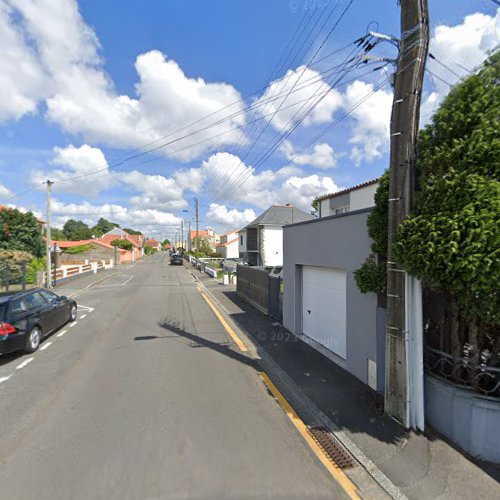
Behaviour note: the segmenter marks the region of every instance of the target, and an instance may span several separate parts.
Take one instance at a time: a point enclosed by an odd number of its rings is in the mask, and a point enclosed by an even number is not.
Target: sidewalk
[[[247,335],[256,348],[260,360],[275,383],[300,414],[299,404],[304,410],[314,408],[318,420],[328,427],[345,444],[349,444],[357,459],[356,450],[360,451],[361,463],[367,469],[373,468],[373,477],[386,486],[386,490],[394,497],[403,496],[414,499],[453,499],[468,498],[495,499],[500,498],[499,469],[484,464],[481,468],[451,446],[431,430],[425,434],[406,431],[384,414],[382,398],[361,382],[329,360],[317,351],[238,297],[234,286],[225,286],[194,269],[188,268],[210,292],[216,301]]]

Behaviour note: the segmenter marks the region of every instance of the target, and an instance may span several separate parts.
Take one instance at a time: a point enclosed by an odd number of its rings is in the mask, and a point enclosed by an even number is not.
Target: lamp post
[[[54,264],[54,274],[53,287],[57,286],[56,285],[57,275],[57,266],[58,256],[62,251],[58,245],[55,241],[53,245],[50,249],[50,251],[52,258],[53,259],[51,259]]]

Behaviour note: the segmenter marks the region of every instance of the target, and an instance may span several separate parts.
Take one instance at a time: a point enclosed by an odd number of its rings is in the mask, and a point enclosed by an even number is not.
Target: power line
[[[235,170],[236,171],[246,158],[257,142],[281,108],[286,100],[292,92],[302,76],[314,61],[316,57],[329,38],[335,30],[340,22],[343,18],[352,4],[354,0],[350,0],[337,20],[310,59],[307,65],[305,65],[300,74],[283,100],[279,105],[271,118],[263,129],[240,160]],[[337,2],[336,6],[332,10],[325,21],[322,27],[326,24],[340,2]],[[220,189],[221,194],[222,193],[230,178],[228,177]]]

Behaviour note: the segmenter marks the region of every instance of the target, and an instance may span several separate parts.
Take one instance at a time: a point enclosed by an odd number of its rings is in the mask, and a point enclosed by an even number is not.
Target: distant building
[[[224,258],[239,258],[238,231],[232,230],[220,236],[220,242],[216,246],[216,253],[220,254]]]
[[[269,208],[244,228],[238,232],[239,238],[239,257],[243,259],[251,265],[256,266],[283,266],[283,226],[305,221],[313,220],[315,217],[291,205],[274,205]]]

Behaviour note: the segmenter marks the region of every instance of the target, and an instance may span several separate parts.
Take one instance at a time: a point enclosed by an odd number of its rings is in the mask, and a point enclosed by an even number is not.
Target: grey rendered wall
[[[366,220],[371,208],[284,227],[284,259],[283,276],[284,284],[283,307],[283,325],[294,334],[302,334],[301,291],[302,283],[301,274],[303,265],[321,266],[346,270],[346,285],[347,309],[346,314],[347,336],[347,355],[345,368],[365,383],[368,381],[368,357],[377,363],[377,389],[382,391],[384,378],[384,361],[383,357],[385,333],[385,319],[384,310],[377,307],[377,294],[361,294],[354,281],[353,272],[363,263],[370,252],[371,242],[366,229]]]
[[[430,423],[434,427],[448,438],[473,456],[496,463],[500,463],[500,401],[481,396],[468,390],[453,386],[433,376],[425,375],[425,406],[426,418]]]

